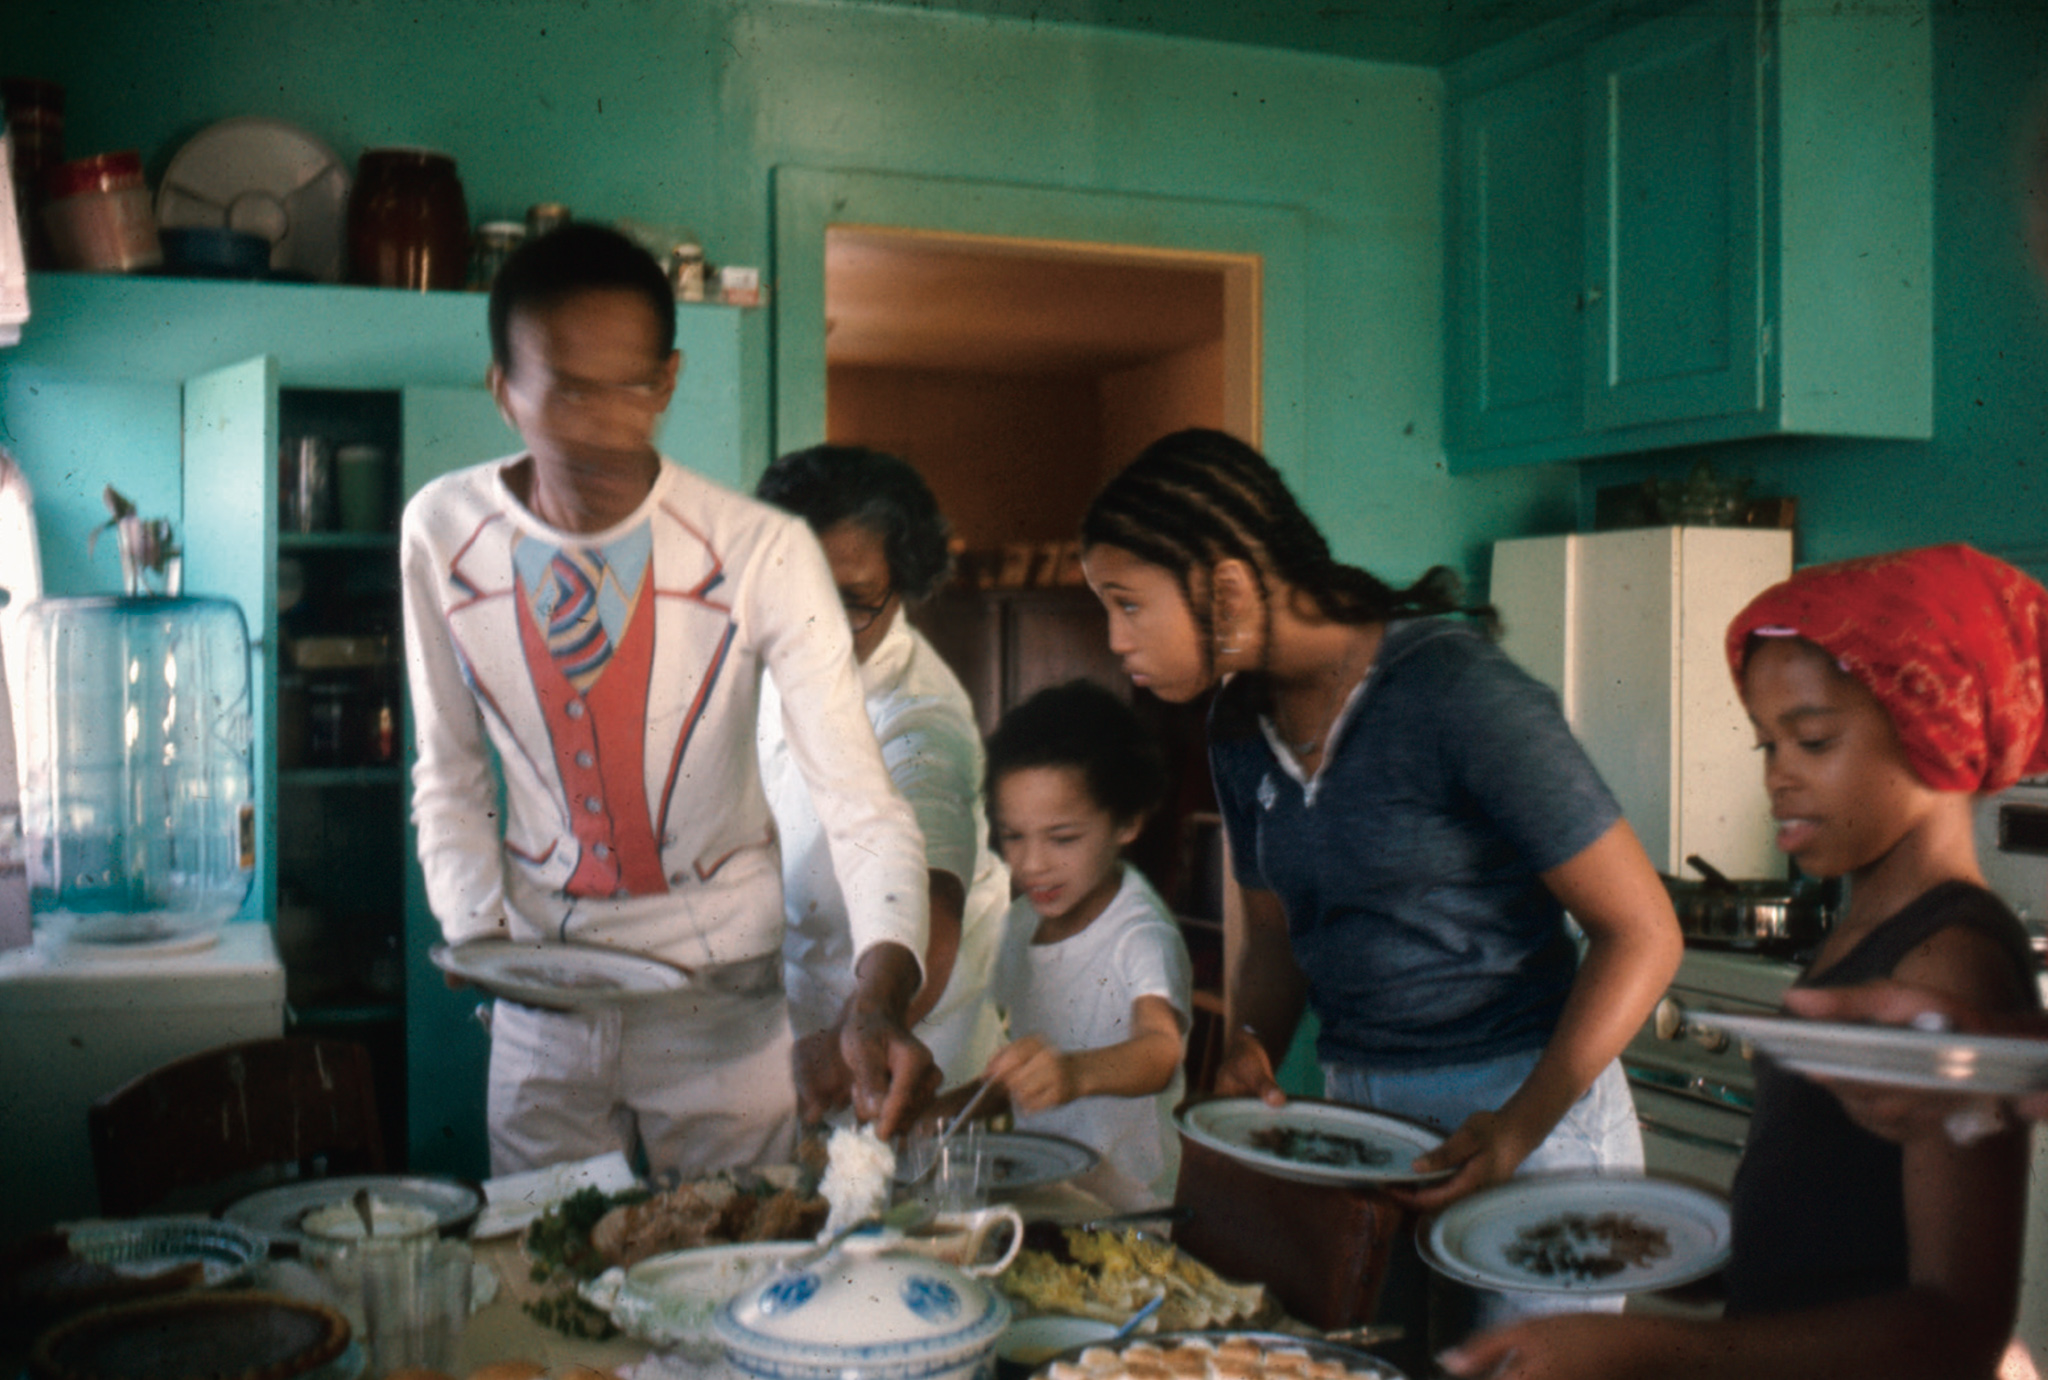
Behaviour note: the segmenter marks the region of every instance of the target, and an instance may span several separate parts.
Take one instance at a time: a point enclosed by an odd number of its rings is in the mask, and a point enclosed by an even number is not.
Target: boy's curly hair
[[[984,792],[991,822],[996,820],[996,792],[1005,775],[1030,768],[1071,767],[1081,772],[1090,796],[1120,823],[1142,818],[1158,805],[1165,789],[1165,764],[1159,747],[1131,707],[1113,691],[1094,681],[1076,680],[1039,691],[1005,715],[987,742]]]

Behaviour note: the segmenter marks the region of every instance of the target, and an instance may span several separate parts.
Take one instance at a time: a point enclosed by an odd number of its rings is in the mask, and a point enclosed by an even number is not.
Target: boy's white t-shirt
[[[1117,1044],[1132,1037],[1132,1005],[1139,996],[1158,996],[1171,1004],[1185,1037],[1191,1012],[1191,966],[1183,938],[1166,905],[1139,870],[1125,865],[1122,885],[1104,912],[1078,934],[1052,945],[1031,944],[1040,918],[1025,899],[1014,901],[1004,916],[1003,943],[990,984],[990,994],[1007,1015],[1010,1040],[1037,1034],[1059,1050],[1070,1052]],[[1151,1206],[1172,1200],[1181,1153],[1171,1113],[1184,1094],[1184,1073],[1178,1066],[1168,1087],[1149,1097],[1090,1096],[1044,1112],[1016,1116],[1018,1130],[1059,1135],[1089,1146],[1101,1155],[1101,1164],[1076,1183],[1121,1211]]]

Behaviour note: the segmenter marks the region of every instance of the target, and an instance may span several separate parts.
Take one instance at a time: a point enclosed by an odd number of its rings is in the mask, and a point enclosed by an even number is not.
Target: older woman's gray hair
[[[821,445],[785,454],[771,465],[758,482],[755,495],[803,518],[819,536],[849,521],[881,538],[894,592],[908,605],[923,601],[942,587],[951,571],[950,528],[925,480],[906,460],[887,453],[857,446]]]

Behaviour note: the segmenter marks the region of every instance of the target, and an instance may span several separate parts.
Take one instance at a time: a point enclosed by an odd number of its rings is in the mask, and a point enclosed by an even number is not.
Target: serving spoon
[[[777,1267],[783,1272],[803,1269],[827,1257],[853,1235],[873,1229],[902,1231],[906,1232],[922,1224],[934,1214],[930,1203],[908,1199],[879,1214],[873,1214],[839,1229],[809,1250],[783,1259]]]
[[[1130,1316],[1115,1332],[1100,1345],[1112,1347],[1132,1337],[1143,1323],[1159,1311],[1167,1300],[1167,1291],[1163,1290]]]

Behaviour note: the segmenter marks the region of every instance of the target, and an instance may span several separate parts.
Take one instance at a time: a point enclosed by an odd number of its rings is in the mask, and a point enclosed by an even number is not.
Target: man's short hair
[[[489,300],[488,324],[493,361],[502,372],[511,372],[510,323],[516,313],[548,309],[569,297],[589,291],[627,291],[643,296],[656,322],[659,358],[666,359],[675,347],[675,302],[672,287],[658,263],[645,249],[621,233],[598,224],[573,222],[525,242],[509,256],[494,280]]]

